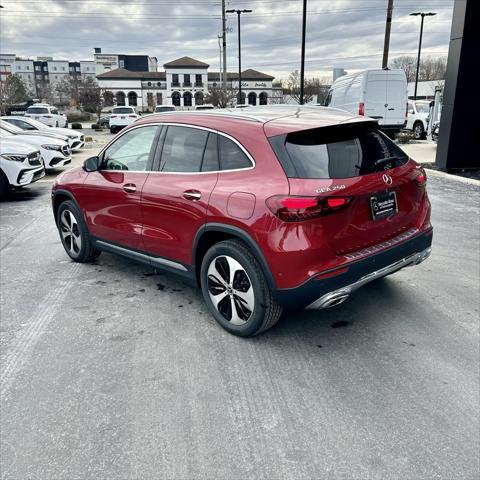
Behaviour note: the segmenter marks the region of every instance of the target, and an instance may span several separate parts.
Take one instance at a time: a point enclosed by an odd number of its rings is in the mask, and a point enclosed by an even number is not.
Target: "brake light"
[[[310,197],[288,196],[280,196],[276,195],[267,199],[266,204],[269,209],[284,222],[296,222],[308,220],[324,215],[332,213],[347,206],[350,202],[351,198],[347,197]]]
[[[364,106],[364,102],[360,102],[359,105],[358,115],[363,116],[365,115]]]
[[[342,197],[331,197],[326,200],[328,208],[336,208],[341,207],[347,204],[349,200],[348,198]]]
[[[418,185],[421,186],[425,186],[427,182],[427,177],[425,172],[422,168],[419,173],[415,180]]]

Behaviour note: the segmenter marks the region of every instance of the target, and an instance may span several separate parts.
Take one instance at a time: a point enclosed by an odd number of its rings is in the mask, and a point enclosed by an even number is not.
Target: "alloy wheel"
[[[231,257],[226,255],[222,255],[213,259],[208,268],[207,275],[207,287],[210,298],[214,306],[223,318],[233,325],[244,325],[251,317],[253,313],[255,304],[255,298],[252,283],[246,271],[238,261]]]
[[[79,226],[77,221],[74,215],[70,210],[66,209],[61,213],[60,220],[60,230],[64,246],[73,256],[79,255],[81,249],[82,243],[81,234]]]

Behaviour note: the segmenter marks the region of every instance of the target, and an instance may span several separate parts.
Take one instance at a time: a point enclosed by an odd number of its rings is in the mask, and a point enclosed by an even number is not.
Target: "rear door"
[[[140,203],[142,190],[150,171],[155,149],[161,128],[154,125],[148,125],[131,129],[118,137],[105,151],[102,156],[102,167],[100,171],[89,173],[81,189],[76,194],[79,200],[79,204],[83,206],[89,230],[91,234],[99,239],[121,246],[137,250],[144,250],[142,239],[142,219]]]
[[[365,116],[378,120],[379,124],[382,125],[386,124],[387,94],[387,89],[385,72],[381,71],[370,71],[366,73],[364,109],[365,109]]]
[[[347,126],[337,126],[289,134],[286,139],[285,147],[297,172],[289,178],[291,195],[306,196],[335,197],[346,200],[346,204],[337,209],[333,208],[314,221],[318,223],[318,234],[324,235],[335,254],[344,254],[377,244],[414,229],[422,223],[422,201],[426,191],[415,182],[419,173],[414,162],[409,162],[408,156],[388,138],[374,127],[358,124]]]
[[[142,196],[143,228],[143,241],[147,252],[152,256],[175,261],[187,265],[192,263],[191,253],[194,237],[198,230],[205,222],[210,196],[218,178],[217,136],[215,132],[199,128],[176,125],[171,125],[164,128],[155,160],[155,169],[145,183]]]
[[[385,118],[384,120],[386,125],[397,125],[401,128],[405,121],[405,117],[407,102],[407,84],[405,74],[403,71],[388,71],[386,78],[386,103]]]

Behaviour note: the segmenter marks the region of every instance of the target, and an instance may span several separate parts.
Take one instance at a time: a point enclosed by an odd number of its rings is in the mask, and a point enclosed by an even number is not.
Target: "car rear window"
[[[49,112],[47,108],[39,107],[30,107],[27,109],[27,113],[32,114],[48,114]]]
[[[134,113],[134,112],[133,108],[125,107],[120,107],[118,108],[114,108],[112,112],[114,114],[130,114]]]
[[[287,175],[293,178],[311,178],[328,179],[356,177],[400,166],[408,162],[408,157],[399,147],[377,128],[363,125],[342,125],[295,132],[270,139],[273,148]]]
[[[157,106],[155,109],[155,113],[158,113],[170,111],[175,111],[175,107],[163,106]]]

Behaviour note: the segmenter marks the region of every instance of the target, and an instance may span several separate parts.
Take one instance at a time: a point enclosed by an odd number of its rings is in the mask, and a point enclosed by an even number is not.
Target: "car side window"
[[[200,170],[209,132],[202,130],[193,128],[177,126],[169,126],[164,140],[160,165],[160,171],[165,172],[199,172]]]
[[[202,172],[215,171],[219,171],[218,158],[217,139],[218,137],[216,133],[210,132],[208,136],[206,147],[204,152],[201,170]]]
[[[408,112],[409,114],[413,114],[415,113],[414,110],[413,105],[409,104],[408,108]]]
[[[248,157],[236,143],[220,134],[218,138],[221,170],[232,170],[253,167],[252,163]]]
[[[103,169],[108,170],[119,170],[146,171],[150,157],[154,147],[154,141],[159,128],[158,126],[146,126],[130,130],[120,137],[104,152],[103,163]]]

